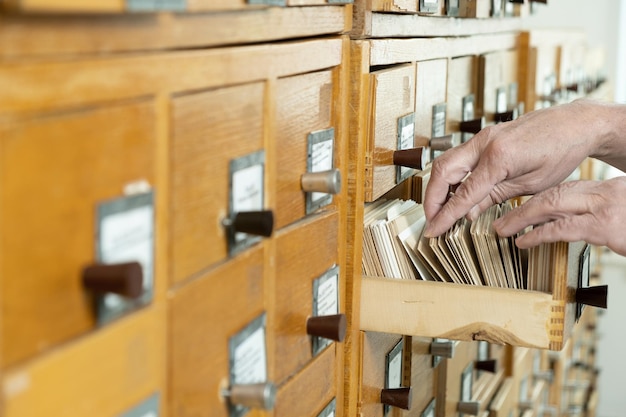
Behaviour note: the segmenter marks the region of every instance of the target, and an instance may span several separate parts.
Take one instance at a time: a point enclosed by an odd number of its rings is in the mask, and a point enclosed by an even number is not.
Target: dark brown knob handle
[[[548,0],[530,0],[530,2],[538,3],[547,4],[548,2]]]
[[[508,0],[510,4],[511,3],[520,4],[524,4],[525,2],[525,0]]]
[[[442,341],[432,341],[430,348],[430,355],[448,358],[453,358],[454,354],[455,346],[455,342],[448,340]]]
[[[391,406],[400,408],[406,410],[410,410],[412,397],[411,394],[411,387],[400,387],[402,388],[386,389],[381,390],[381,403]]]
[[[578,303],[592,306],[607,309],[608,285],[600,285],[602,286],[585,287],[577,288],[575,297],[577,303]]]
[[[577,92],[581,91],[582,85],[579,83],[573,83],[566,86],[566,90],[568,91],[577,93]]]
[[[225,225],[230,227],[234,230],[232,231],[267,237],[271,236],[273,229],[274,217],[272,211],[266,210],[262,211],[237,212],[231,219],[224,220]]]
[[[468,133],[476,134],[477,133],[484,128],[485,124],[485,119],[486,118],[482,117],[477,119],[465,121],[460,122],[459,129],[461,132]]]
[[[321,337],[339,342],[343,341],[345,337],[347,325],[345,314],[337,314],[335,315],[319,316],[309,317],[306,324],[307,334],[312,336]]]
[[[474,401],[462,401],[457,404],[457,411],[464,414],[474,415],[478,415],[480,411],[480,402]]]
[[[474,365],[475,369],[492,373],[495,373],[497,370],[497,360],[493,359],[489,359],[491,360],[485,360],[475,361]]]
[[[301,182],[302,190],[306,192],[317,192],[331,194],[336,194],[340,192],[341,186],[341,175],[339,169],[332,169],[332,170],[316,172],[308,172],[302,175]]]
[[[497,123],[507,122],[516,119],[518,114],[518,110],[517,109],[513,109],[513,110],[500,113],[495,113],[494,116],[494,121]]]
[[[393,164],[396,165],[415,169],[422,170],[427,164],[429,160],[429,156],[424,147],[418,147],[414,148],[394,151],[393,156]]]
[[[143,292],[143,273],[141,265],[137,262],[127,262],[129,263],[111,264],[97,264],[89,266],[84,269],[82,278],[84,287],[89,290],[99,294],[109,293],[113,293],[131,298],[138,298]]]
[[[276,390],[275,385],[269,382],[263,382],[265,383],[245,384],[237,384],[233,385],[228,389],[222,392],[223,396],[228,399],[231,404],[235,405],[239,405],[247,408],[267,410],[272,410],[274,406],[276,395]]]
[[[439,137],[435,137],[430,139],[430,146],[431,150],[436,151],[444,151],[454,147],[456,143],[454,135],[450,134],[451,135],[447,135]]]

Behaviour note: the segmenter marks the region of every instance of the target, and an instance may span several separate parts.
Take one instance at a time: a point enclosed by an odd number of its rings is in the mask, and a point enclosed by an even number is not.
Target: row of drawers
[[[90,13],[130,13],[163,11],[184,12],[235,11],[256,10],[274,6],[283,7],[318,6],[330,4],[343,4],[356,2],[353,0],[215,0],[211,1],[203,0],[129,0],[125,1],[107,0],[101,0],[87,4],[78,4],[68,0],[64,1],[36,0],[13,0],[4,5],[6,11],[61,13],[75,12]],[[380,0],[368,2],[356,0],[369,10],[376,11],[407,13],[417,13],[434,16],[473,17],[478,18],[527,15],[530,11],[530,2],[512,2],[504,0],[478,0],[474,1],[458,0],[416,0],[408,1],[392,0]],[[533,0],[533,2],[545,3],[545,1]]]
[[[450,115],[444,119],[445,133],[457,130],[463,98],[475,93],[478,114],[494,117],[500,90],[510,94],[516,81],[515,35],[487,36],[484,43],[461,39],[441,50],[439,40],[406,40],[419,43],[432,41],[431,46],[413,49],[413,44],[398,40],[397,56],[386,62],[378,41],[348,41],[346,37],[211,50],[6,63],[0,67],[2,130],[2,328],[2,356],[7,415],[41,415],[34,407],[72,414],[79,408],[72,400],[33,400],[50,388],[50,376],[69,366],[68,397],[83,392],[87,406],[106,401],[101,415],[115,415],[158,392],[160,404],[174,415],[202,414],[208,409],[221,416],[227,408],[221,391],[233,383],[228,342],[250,324],[265,320],[266,379],[277,385],[276,416],[303,408],[296,415],[315,415],[331,403],[343,404],[343,348],[334,344],[314,356],[311,338],[306,331],[307,318],[314,315],[314,282],[337,266],[337,312],[346,311],[348,334],[358,338],[352,306],[354,275],[344,260],[351,247],[343,225],[348,197],[345,187],[315,214],[307,213],[307,195],[301,187],[312,146],[334,139],[318,154],[348,182],[370,171],[349,165],[348,144],[368,147],[370,142],[347,139],[348,108],[375,120],[372,148],[397,149],[397,129],[389,146],[376,141],[389,133],[382,125],[397,126],[398,118],[414,112],[414,146],[427,145],[433,135],[433,107],[448,101]],[[122,304],[122,313],[139,310],[101,329],[93,308],[120,307],[120,300],[97,297],[81,283],[84,266],[125,257],[130,253],[145,266],[140,303]],[[236,223],[232,189],[236,168],[251,169],[243,182],[244,210],[269,210],[274,220],[273,236],[232,251],[232,223]],[[351,100],[373,103],[373,108],[348,107],[347,71],[356,79],[367,78],[365,93]],[[141,243],[123,253],[106,253],[108,243],[120,243],[129,236],[129,224],[141,224]],[[300,380],[323,380],[316,395],[307,391],[308,402],[297,402]],[[101,396],[86,393],[96,380],[126,380]],[[397,178],[378,180],[375,165],[370,198],[395,186]],[[84,364],[107,356],[106,346],[114,346],[114,358],[83,377]],[[354,123],[350,132],[367,131],[366,124]],[[474,76],[477,62],[482,63],[484,78]],[[390,85],[369,96],[370,87]],[[58,356],[42,358],[37,354],[56,351]],[[399,114],[393,99],[402,97]],[[506,99],[506,110],[518,102]],[[355,65],[347,66],[349,52]],[[483,56],[462,58],[460,53]]]

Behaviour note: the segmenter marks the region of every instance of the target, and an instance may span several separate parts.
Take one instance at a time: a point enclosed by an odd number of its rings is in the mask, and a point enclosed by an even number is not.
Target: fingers
[[[595,187],[595,182],[587,181],[571,181],[548,189],[536,195],[525,203],[495,221],[493,225],[498,235],[505,237],[512,236],[529,226],[541,224],[590,212],[589,200],[586,196],[589,189]]]

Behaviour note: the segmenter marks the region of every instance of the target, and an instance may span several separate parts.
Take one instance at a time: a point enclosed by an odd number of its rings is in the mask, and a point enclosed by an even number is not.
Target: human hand
[[[456,220],[466,215],[472,219],[492,205],[515,196],[533,194],[562,182],[588,156],[596,150],[601,131],[598,127],[598,114],[592,110],[595,106],[586,101],[576,101],[571,103],[528,113],[513,121],[487,127],[461,146],[450,149],[433,161],[431,177],[426,190],[424,205],[425,213],[428,222],[425,235],[431,237],[438,236],[450,228]],[[454,193],[448,200],[449,188],[458,185]]]
[[[531,225],[536,226],[516,239],[517,246],[521,248],[529,248],[545,242],[565,241],[569,242],[584,241],[591,244],[608,247],[618,254],[626,255],[626,177],[617,177],[606,181],[573,181],[563,183],[537,194],[526,202],[502,217],[494,221],[493,226],[498,235],[504,237],[511,236]]]

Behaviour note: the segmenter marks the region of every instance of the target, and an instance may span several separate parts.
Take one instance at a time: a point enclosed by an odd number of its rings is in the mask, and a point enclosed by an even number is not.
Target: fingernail
[[[433,229],[431,225],[429,224],[427,224],[424,230],[424,237],[428,238],[432,238],[432,229]]]

